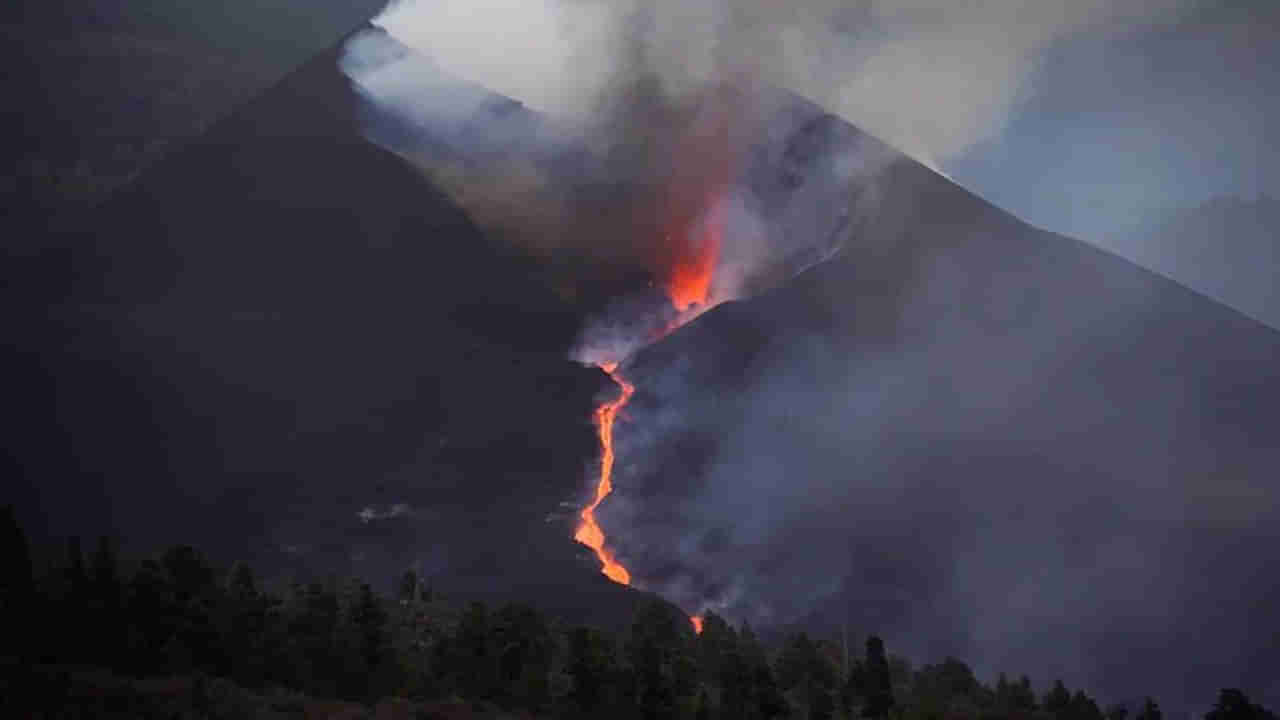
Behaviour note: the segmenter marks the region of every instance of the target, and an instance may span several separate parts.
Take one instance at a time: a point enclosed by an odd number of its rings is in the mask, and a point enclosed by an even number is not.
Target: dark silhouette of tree
[[[578,627],[570,633],[566,670],[572,682],[570,697],[571,705],[584,716],[591,716],[605,703],[606,689],[614,670],[613,648],[607,637],[598,631],[590,628]]]
[[[742,718],[747,717],[752,708],[753,684],[753,671],[736,648],[726,652],[721,659],[718,683],[721,689],[721,715],[725,717]]]
[[[862,661],[854,659],[851,663],[840,691],[840,707],[847,716],[853,717],[854,708],[863,701],[865,684],[865,668]]]
[[[1028,676],[1024,674],[1020,678],[1018,682],[1012,686],[1011,693],[1012,704],[1011,709],[1016,712],[1023,713],[1031,713],[1038,709],[1038,705],[1035,694]]]
[[[641,717],[647,720],[672,717],[680,700],[693,700],[685,693],[691,693],[695,687],[693,683],[682,680],[676,673],[695,667],[690,661],[694,651],[692,629],[686,617],[661,602],[649,602],[641,606],[631,627],[625,651],[632,672],[633,692]]]
[[[812,692],[811,697],[808,716],[809,720],[830,720],[834,717],[835,711],[835,704],[829,691],[822,688],[814,688]]]
[[[1163,715],[1158,705],[1152,697],[1146,697],[1142,708],[1136,716],[1135,720],[1162,720]]]
[[[1081,690],[1077,690],[1072,696],[1069,708],[1068,713],[1072,720],[1105,720],[1103,713],[1096,702]]]
[[[775,679],[772,671],[767,663],[756,666],[753,673],[753,691],[755,698],[755,709],[759,717],[765,720],[782,717],[789,715],[789,706]]]
[[[345,609],[339,628],[338,658],[341,669],[336,678],[343,697],[359,700],[373,699],[394,689],[395,681],[390,655],[390,643],[387,631],[388,616],[368,584],[360,584]]]
[[[492,696],[496,680],[496,660],[490,641],[490,622],[488,610],[484,603],[474,601],[465,610],[460,620],[453,642],[453,653],[454,671],[457,675],[457,684],[465,696],[473,698],[487,698]]]
[[[335,591],[317,582],[301,586],[295,586],[287,613],[287,626],[288,646],[283,674],[294,677],[293,686],[302,688],[315,695],[327,697],[337,697],[336,676],[339,670],[334,646],[340,613],[340,605]]]
[[[268,632],[268,601],[258,590],[256,580],[250,567],[243,563],[237,563],[227,576],[224,613],[226,626],[223,645],[227,656],[233,659],[232,674],[241,683],[251,687],[260,687],[268,677],[268,650],[266,644],[266,636]]]
[[[865,676],[863,716],[871,718],[886,718],[894,705],[894,700],[891,675],[883,641],[877,635],[868,637],[866,644]]]
[[[58,636],[57,644],[61,655],[67,659],[80,661],[86,659],[86,637],[89,628],[86,615],[88,603],[89,583],[79,537],[70,537],[67,542],[64,566],[61,573],[61,592],[57,600],[59,607],[58,615],[62,618],[55,631]]]
[[[1259,705],[1253,704],[1242,690],[1235,688],[1226,688],[1221,690],[1214,708],[1205,715],[1205,720],[1275,720],[1275,714]]]
[[[695,716],[695,720],[712,720],[713,714],[710,699],[704,687],[699,691]]]
[[[738,630],[738,647],[743,658],[753,670],[760,665],[767,664],[768,660],[766,653],[756,634],[750,624],[745,619]]]
[[[1071,709],[1071,694],[1060,679],[1055,681],[1053,687],[1044,695],[1043,706],[1045,710],[1056,718],[1066,718]]]
[[[707,612],[703,617],[702,632],[696,637],[697,668],[700,676],[711,682],[719,682],[725,656],[729,653],[737,650],[738,639],[733,629],[720,616],[713,612]]]
[[[35,590],[30,550],[25,534],[17,521],[13,506],[5,506],[0,512],[0,631],[13,653],[23,659],[35,652],[34,631],[40,624],[36,617]]]
[[[100,538],[91,560],[91,576],[88,591],[89,602],[86,615],[88,622],[88,640],[92,647],[92,658],[97,662],[108,665],[113,662],[122,641],[122,592],[115,549],[110,539],[104,536]]]
[[[168,590],[163,571],[157,562],[147,558],[141,563],[128,584],[126,595],[125,614],[128,625],[125,643],[126,667],[133,672],[145,674],[153,671],[158,663],[158,652],[168,637],[167,613],[170,605]]]
[[[419,586],[419,580],[417,574],[414,570],[408,569],[402,576],[399,583],[397,598],[401,605],[407,605],[415,603],[420,599]]]
[[[549,676],[554,659],[556,647],[545,618],[535,609],[522,605],[507,605],[494,618],[494,637],[498,666],[498,680],[504,699],[509,706],[541,710],[550,700]]]
[[[835,646],[800,632],[786,639],[774,661],[746,622],[738,631],[710,612],[698,637],[683,614],[665,602],[642,603],[626,635],[579,627],[565,633],[534,608],[511,604],[492,614],[479,602],[459,610],[444,597],[428,603],[412,570],[398,578],[391,595],[381,596],[361,581],[296,584],[282,596],[264,592],[252,570],[244,563],[218,574],[195,548],[176,545],[155,559],[144,559],[123,583],[114,544],[101,538],[87,562],[77,539],[68,540],[65,559],[36,585],[28,544],[10,509],[0,510],[0,610],[7,643],[0,651],[5,663],[24,648],[23,633],[40,632],[38,660],[25,666],[95,664],[133,675],[190,674],[195,714],[211,714],[228,679],[253,688],[278,685],[319,697],[341,697],[368,703],[394,693],[420,699],[459,695],[468,701],[494,701],[512,714],[580,718],[607,716],[643,720],[672,717],[759,720],[796,717],[825,720],[858,716],[907,720],[1129,720],[1129,709],[1119,704],[1103,710],[1083,689],[1072,692],[1059,680],[1045,693],[1041,713],[1029,679],[1000,674],[992,687],[981,684],[963,661],[952,657],[913,672],[906,660],[887,656],[882,640],[868,637],[865,656],[838,678]],[[1240,689],[1224,688],[1205,720],[1277,720],[1275,714],[1255,704]],[[56,694],[18,687],[26,681],[10,682],[11,698],[56,698]],[[1159,707],[1149,697],[1133,720],[1163,720]]]

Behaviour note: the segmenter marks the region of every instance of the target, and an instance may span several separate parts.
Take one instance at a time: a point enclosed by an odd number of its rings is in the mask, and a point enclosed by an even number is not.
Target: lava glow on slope
[[[696,306],[706,306],[711,298],[712,281],[716,264],[719,258],[723,229],[721,222],[713,214],[701,236],[696,238],[685,257],[671,269],[671,273],[666,285],[667,294],[676,310],[683,313]]]
[[[612,491],[612,475],[615,458],[613,442],[613,431],[616,418],[620,410],[628,403],[636,388],[618,373],[618,362],[599,365],[617,383],[621,391],[618,397],[597,407],[595,411],[595,419],[602,452],[599,475],[594,500],[580,512],[581,522],[575,534],[575,540],[593,549],[602,564],[602,572],[613,581],[625,585],[630,585],[630,574],[627,569],[617,562],[612,553],[605,545],[605,536],[595,517],[595,510]]]

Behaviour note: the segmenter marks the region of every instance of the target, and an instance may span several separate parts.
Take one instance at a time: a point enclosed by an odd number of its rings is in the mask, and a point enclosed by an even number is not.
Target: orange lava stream
[[[703,630],[703,617],[695,615],[696,616],[690,616],[690,620],[693,626],[695,634],[701,634]]]
[[[602,404],[595,409],[595,419],[602,452],[599,477],[593,502],[580,512],[581,522],[575,534],[575,540],[593,549],[602,564],[602,573],[615,582],[624,585],[630,585],[630,574],[627,569],[617,562],[612,553],[605,545],[605,534],[595,518],[595,510],[612,491],[612,476],[615,458],[613,442],[613,428],[618,413],[629,401],[635,390],[634,386],[620,375],[617,362],[600,364],[601,368],[619,385],[621,392],[616,399]]]

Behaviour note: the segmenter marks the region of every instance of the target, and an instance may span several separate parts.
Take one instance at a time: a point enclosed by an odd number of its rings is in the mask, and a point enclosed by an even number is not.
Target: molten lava
[[[627,404],[635,390],[634,386],[622,377],[618,371],[618,363],[612,362],[599,365],[620,387],[621,393],[616,399],[601,404],[595,411],[595,419],[602,452],[599,475],[594,500],[580,512],[581,522],[575,534],[575,540],[593,549],[602,564],[602,572],[613,581],[625,585],[630,585],[630,574],[625,567],[618,563],[609,549],[605,547],[605,534],[595,518],[595,509],[612,491],[612,475],[615,457],[613,441],[613,431],[615,420],[620,410]]]
[[[695,634],[701,635],[703,628],[703,617],[695,615],[696,616],[690,616],[690,620],[693,626]]]
[[[671,269],[667,284],[667,294],[676,310],[683,312],[695,306],[705,306],[710,299],[713,274],[719,257],[723,228],[719,218],[713,212],[708,218],[705,229],[686,247],[686,252]]]

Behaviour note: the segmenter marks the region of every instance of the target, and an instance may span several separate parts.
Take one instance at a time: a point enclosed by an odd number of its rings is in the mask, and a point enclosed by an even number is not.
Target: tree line
[[[387,597],[360,580],[295,583],[267,590],[247,564],[219,570],[191,546],[175,546],[123,573],[113,542],[103,537],[87,552],[76,539],[69,540],[56,566],[36,577],[26,540],[9,509],[0,520],[0,560],[5,583],[0,596],[0,623],[9,649],[0,651],[28,663],[90,665],[136,676],[201,673],[227,678],[246,688],[287,687],[312,696],[371,702],[390,695],[425,700],[454,698],[547,717],[578,718],[596,717],[772,720],[776,718],[913,720],[1164,720],[1158,704],[1150,697],[1138,706],[1113,705],[1104,709],[1083,690],[1069,690],[1060,680],[1038,695],[1026,675],[1013,680],[1001,673],[993,685],[982,684],[964,662],[954,658],[914,668],[904,659],[889,655],[881,638],[870,635],[854,658],[842,642],[798,631],[771,646],[762,642],[748,622],[736,626],[709,612],[698,635],[682,612],[660,600],[642,604],[623,633],[562,623],[524,605],[459,604],[435,594],[410,570]],[[1277,720],[1275,714],[1253,703],[1239,689],[1224,689],[1206,720]]]

